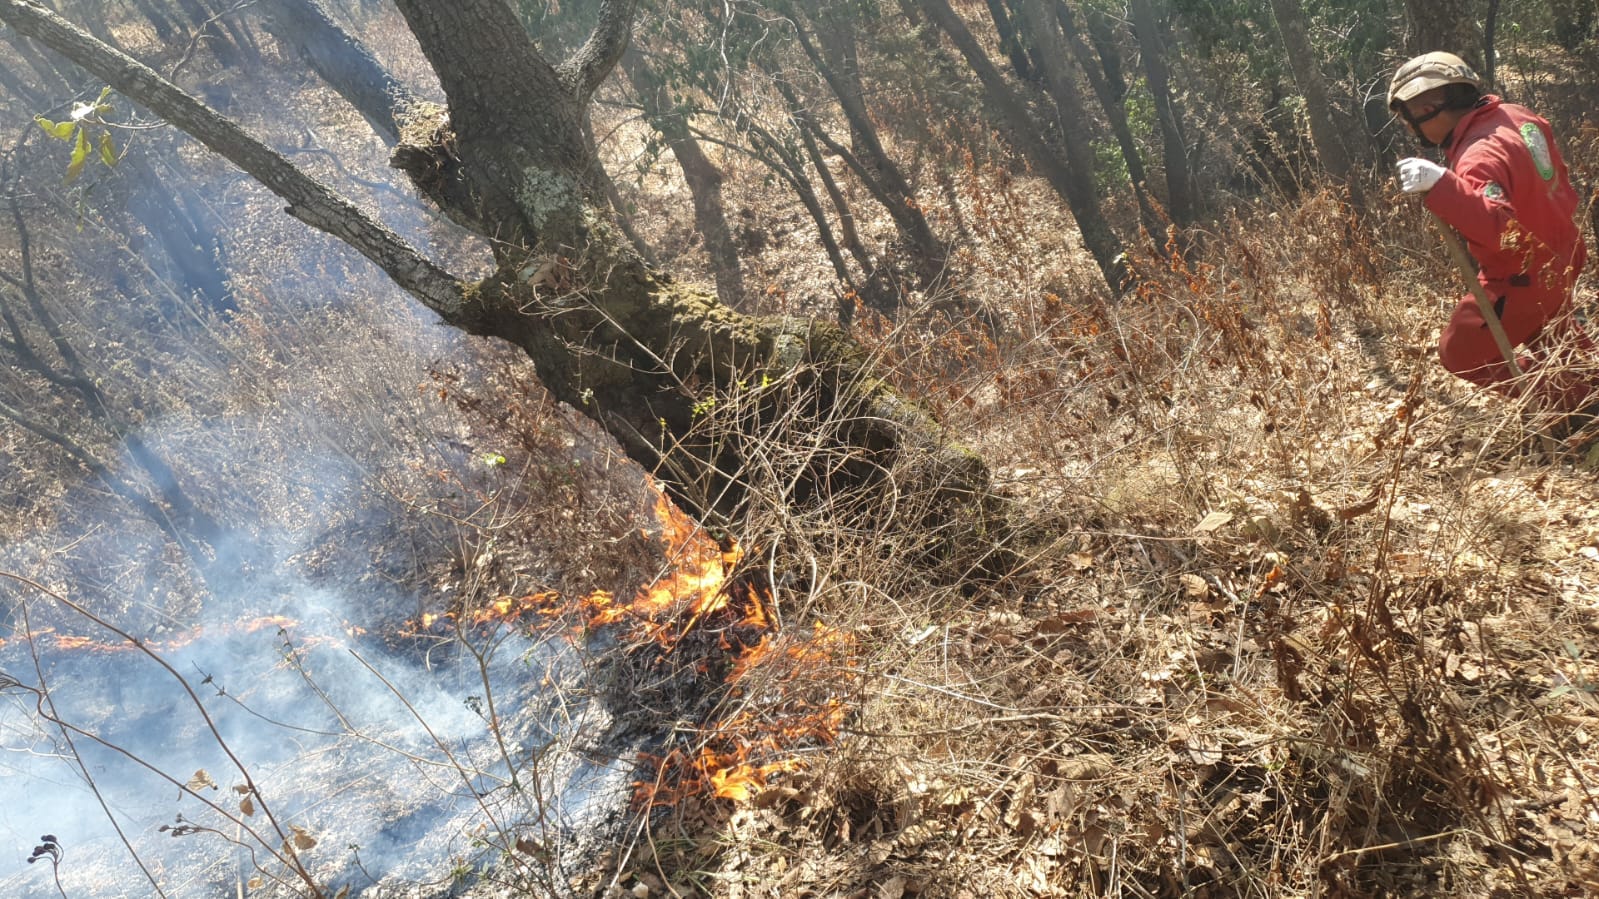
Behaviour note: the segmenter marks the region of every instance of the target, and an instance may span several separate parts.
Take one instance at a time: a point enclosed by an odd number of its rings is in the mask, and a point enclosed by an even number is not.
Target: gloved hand
[[[1402,190],[1407,193],[1424,193],[1437,184],[1446,171],[1443,167],[1425,159],[1412,157],[1400,160],[1397,165]]]

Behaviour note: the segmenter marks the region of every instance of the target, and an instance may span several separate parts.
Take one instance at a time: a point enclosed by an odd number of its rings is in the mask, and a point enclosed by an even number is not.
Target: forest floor
[[[1358,215],[1327,193],[1242,205],[1201,241],[1195,265],[1166,250],[1137,258],[1138,286],[1117,304],[1093,299],[1092,270],[1044,186],[973,166],[960,174],[961,208],[933,205],[936,227],[964,226],[952,304],[920,296],[893,321],[869,318],[859,329],[900,385],[927,404],[993,466],[1019,517],[1024,575],[966,597],[919,581],[911,561],[837,555],[824,581],[871,589],[813,589],[801,604],[812,617],[855,635],[853,655],[831,662],[847,714],[834,742],[799,752],[800,768],[735,797],[685,802],[663,814],[609,877],[611,895],[946,897],[1110,895],[1580,895],[1599,890],[1599,506],[1599,478],[1580,452],[1543,457],[1534,412],[1451,378],[1431,348],[1463,286],[1422,209],[1395,194]],[[762,292],[781,310],[790,297],[826,297],[825,272],[797,282],[815,252],[800,222],[768,222],[750,270],[773,280]],[[949,314],[976,301],[1004,324],[992,333],[977,316]],[[1579,139],[1574,164],[1591,173],[1599,160]],[[730,201],[738,209],[776,208],[749,192]],[[1587,310],[1599,295],[1590,276],[1579,291]]]

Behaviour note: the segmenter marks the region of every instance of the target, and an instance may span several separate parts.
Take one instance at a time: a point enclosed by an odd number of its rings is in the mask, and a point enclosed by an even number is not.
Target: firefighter
[[[1464,238],[1511,344],[1522,349],[1518,361],[1525,376],[1517,379],[1494,341],[1475,298],[1469,294],[1458,303],[1440,339],[1439,356],[1446,369],[1473,384],[1528,400],[1536,411],[1564,416],[1554,430],[1564,436],[1599,413],[1599,383],[1585,361],[1596,358],[1593,343],[1570,315],[1571,295],[1586,258],[1586,248],[1574,215],[1579,202],[1547,121],[1527,109],[1486,93],[1483,81],[1462,58],[1435,51],[1407,61],[1395,73],[1388,94],[1389,106],[1426,148],[1443,148],[1446,166],[1416,156],[1398,161],[1401,190],[1424,195],[1425,206]]]

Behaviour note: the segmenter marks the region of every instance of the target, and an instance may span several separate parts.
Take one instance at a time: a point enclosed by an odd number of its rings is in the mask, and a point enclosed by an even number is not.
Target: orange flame
[[[570,603],[554,592],[500,598],[464,614],[452,611],[425,614],[410,624],[417,632],[464,625],[517,626],[574,614],[579,623],[567,634],[574,641],[599,628],[621,628],[623,639],[652,643],[671,653],[689,634],[718,627],[717,647],[733,655],[726,681],[735,697],[756,686],[755,672],[763,671],[762,692],[776,686],[776,700],[759,703],[759,712],[746,712],[704,727],[698,750],[673,749],[662,756],[642,759],[656,771],[654,782],[635,784],[635,799],[645,806],[660,806],[700,795],[743,802],[766,785],[770,777],[805,767],[795,748],[835,741],[844,721],[845,705],[829,693],[839,671],[847,671],[854,638],[818,622],[807,635],[780,634],[773,631],[769,595],[747,578],[733,579],[744,553],[736,544],[721,544],[669,501],[653,484],[655,516],[671,569],[626,600],[602,589]]]
[[[54,628],[40,628],[32,631],[31,637],[35,645],[61,651],[83,651],[101,653],[122,653],[135,651],[142,647],[155,652],[171,652],[192,644],[210,635],[252,634],[268,629],[284,631],[298,627],[299,621],[286,616],[275,615],[260,617],[220,627],[196,627],[178,636],[162,640],[140,640],[137,644],[123,640],[113,642],[82,635],[62,634]],[[342,627],[348,636],[355,636],[365,633],[365,629],[346,623]],[[0,639],[0,649],[26,641],[28,637],[14,637],[9,639]],[[324,642],[329,638],[313,637],[308,642]]]

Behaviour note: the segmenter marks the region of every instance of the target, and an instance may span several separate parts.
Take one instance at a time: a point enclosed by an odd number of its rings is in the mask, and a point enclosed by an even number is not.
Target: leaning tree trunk
[[[924,485],[925,514],[891,523],[925,552],[952,553],[992,568],[994,540],[1002,531],[982,460],[950,443],[936,423],[872,376],[864,354],[836,327],[823,322],[753,318],[725,308],[707,291],[678,283],[647,268],[610,226],[585,127],[589,98],[625,47],[633,2],[602,2],[600,27],[571,59],[556,67],[539,55],[504,0],[398,0],[397,4],[440,80],[450,108],[401,130],[427,138],[402,145],[395,158],[423,192],[456,220],[490,239],[498,266],[493,276],[474,282],[454,277],[369,216],[153,72],[26,0],[0,0],[0,19],[53,48],[235,163],[288,201],[291,215],[350,244],[454,327],[511,342],[528,354],[549,391],[600,422],[631,456],[661,477],[675,498],[702,515],[741,516],[755,501],[783,503]],[[810,432],[812,451],[772,492],[751,492],[745,462],[761,457],[774,429],[786,425]],[[709,401],[745,414],[720,418],[721,431],[700,426]]]
[[[1088,119],[1071,61],[1051,0],[1019,0],[1019,15],[1025,27],[1024,33],[1043,72],[1046,89],[1055,106],[1060,125],[1061,141],[1065,148],[1068,164],[1073,174],[1074,208],[1101,209],[1103,200],[1092,177],[1095,167],[1094,155],[1084,124]]]
[[[1140,212],[1140,220],[1151,237],[1156,239],[1165,230],[1149,198],[1147,178],[1141,155],[1132,132],[1123,95],[1116,93],[1107,75],[1103,58],[1097,56],[1084,40],[1072,9],[1062,0],[1053,0],[1056,17],[1079,67],[1087,78],[1116,138]]]
[[[366,120],[376,133],[391,147],[400,140],[397,110],[414,109],[421,102],[379,62],[366,47],[350,35],[333,19],[320,0],[265,0],[262,5],[266,30],[278,41],[295,52],[330,86],[340,93]]]
[[[872,195],[888,211],[898,230],[908,241],[915,256],[918,273],[924,285],[935,283],[943,274],[948,251],[933,233],[914,196],[914,192],[899,166],[887,153],[878,134],[877,127],[866,107],[853,31],[854,23],[842,20],[839,10],[825,10],[813,3],[807,3],[820,48],[796,21],[796,34],[802,48],[838,101],[850,128],[853,154],[847,158]]]
[[[999,48],[1009,59],[1013,71],[1020,80],[1028,82],[1035,82],[1039,80],[1034,70],[1024,45],[1017,35],[1017,30],[1003,0],[985,0],[999,40]]]
[[[793,126],[793,132],[816,174],[838,217],[839,243],[848,250],[863,273],[870,277],[877,267],[859,237],[853,210],[834,176],[818,144],[818,140],[826,141],[836,155],[845,156],[849,151],[830,139],[821,126],[804,106],[793,88],[775,68],[767,71],[787,107]],[[803,177],[803,168],[796,159],[794,166],[796,176]]]

